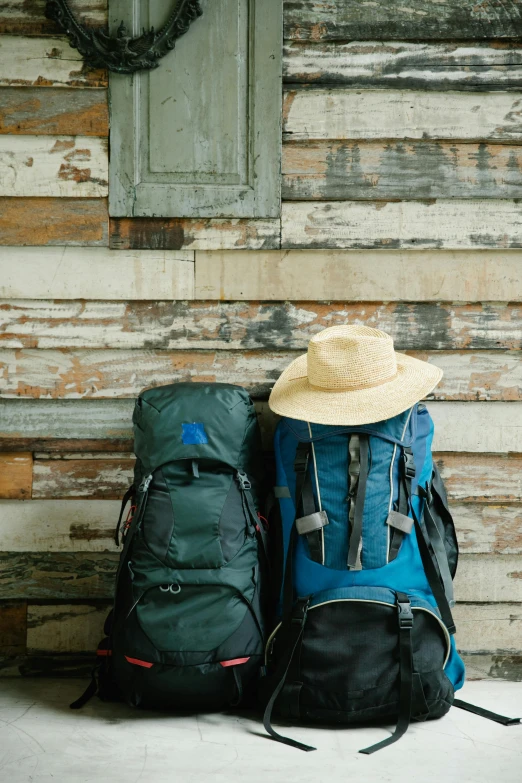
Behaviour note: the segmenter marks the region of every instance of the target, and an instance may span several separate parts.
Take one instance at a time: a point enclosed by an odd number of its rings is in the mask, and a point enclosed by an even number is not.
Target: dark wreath
[[[176,0],[174,9],[164,26],[156,32],[153,27],[148,31],[144,30],[140,36],[133,38],[122,21],[115,36],[110,36],[101,28],[87,28],[77,21],[66,0],[46,0],[46,17],[57,22],[68,36],[70,44],[79,51],[89,65],[119,73],[133,73],[139,70],[149,70],[158,67],[160,58],[174,48],[176,40],[188,30],[191,23],[203,13],[198,0]]]

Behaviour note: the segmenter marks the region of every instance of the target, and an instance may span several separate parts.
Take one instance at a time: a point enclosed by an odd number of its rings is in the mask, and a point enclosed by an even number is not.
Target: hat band
[[[394,375],[378,382],[370,382],[363,384],[348,384],[342,387],[336,386],[335,388],[319,386],[312,384],[309,380],[309,386],[313,389],[318,391],[331,392],[356,391],[374,388],[381,386],[398,378],[399,374],[397,371]]]

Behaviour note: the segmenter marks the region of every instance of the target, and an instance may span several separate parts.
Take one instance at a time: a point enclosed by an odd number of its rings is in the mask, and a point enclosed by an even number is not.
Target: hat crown
[[[341,325],[326,328],[311,339],[308,348],[307,370],[309,383],[316,388],[335,390],[351,390],[366,389],[381,385],[397,377],[397,361],[391,336],[380,330],[364,326]]]

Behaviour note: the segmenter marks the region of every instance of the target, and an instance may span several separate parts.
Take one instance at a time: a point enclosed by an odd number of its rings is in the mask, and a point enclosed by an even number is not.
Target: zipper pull
[[[149,475],[145,477],[142,481],[139,486],[138,491],[144,493],[147,491],[150,484],[154,475],[150,474]]]

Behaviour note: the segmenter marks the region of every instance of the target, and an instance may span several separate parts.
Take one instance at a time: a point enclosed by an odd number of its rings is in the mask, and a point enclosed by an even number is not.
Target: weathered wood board
[[[7,655],[23,655],[26,651],[27,606],[26,602],[8,602],[0,601],[0,656]]]
[[[476,94],[463,92],[433,92],[406,90],[396,90],[300,89],[287,91],[284,96],[283,123],[283,138],[295,140],[322,139],[366,139],[434,139],[482,141],[519,141],[522,128],[522,98],[519,93],[497,92]]]
[[[284,202],[282,208],[282,248],[314,247],[319,248],[442,248],[451,249],[522,248],[522,212],[517,201],[494,199],[446,199],[429,201],[378,201]],[[401,298],[410,298],[405,289]]]
[[[299,0],[286,0],[284,8],[285,38],[311,40],[423,40],[519,38],[522,19],[522,6],[520,0],[488,0],[478,3],[460,2],[456,0],[415,0],[405,3],[401,0],[389,0],[377,3],[373,0]]]
[[[488,198],[505,199],[522,197],[522,148],[500,144],[416,141],[412,142],[398,141],[364,142],[326,140],[320,141],[286,143],[283,148],[282,197],[288,200],[311,200],[469,198]]]
[[[67,299],[192,299],[194,295],[194,255],[189,251],[135,251],[115,252],[105,248],[71,247],[56,248],[48,247],[9,247],[0,254],[0,296],[7,298],[48,298],[52,296]]]
[[[32,494],[33,466],[33,458],[31,453],[10,452],[0,452],[0,498],[5,499],[19,499],[23,500],[31,498]],[[0,521],[0,530],[3,527]]]
[[[522,603],[504,603],[484,605],[471,603],[465,604],[457,603],[453,613],[457,629],[455,638],[458,651],[478,653],[489,651],[519,651],[522,634]]]
[[[82,400],[62,400],[0,399],[0,441],[4,450],[70,451],[82,448],[87,451],[132,451],[132,420],[133,399]],[[433,447],[436,451],[519,453],[522,434],[522,402],[516,402],[461,402],[435,401],[429,403],[429,410],[435,423],[435,437]],[[273,432],[278,418],[269,411],[267,402],[257,401],[256,406],[266,449],[271,449]]]
[[[166,350],[229,349],[306,350],[310,338],[325,327],[341,324],[360,324],[382,329],[393,335],[396,350],[510,350],[522,348],[522,304],[488,302],[469,304],[434,302],[339,302],[335,303],[299,302],[129,301],[0,300],[0,346],[7,348],[102,348]]]
[[[96,199],[86,198],[78,199],[56,198],[15,198],[9,196],[0,198],[0,246],[48,246],[63,245],[108,246],[108,220],[107,199]],[[27,225],[31,225],[31,231],[27,230]],[[7,251],[1,250],[0,257]]]
[[[103,70],[89,68],[78,51],[71,47],[64,36],[48,37],[30,37],[4,35],[0,36],[0,86],[25,87],[69,87],[84,88],[107,87],[107,73]]]
[[[506,503],[522,501],[522,455],[503,456],[495,454],[464,454],[438,453],[434,455],[446,487],[449,497],[459,502],[482,502]]]
[[[455,522],[461,552],[477,554],[505,554],[522,555],[522,506],[518,503],[498,505],[494,502],[483,503],[479,502],[462,503],[450,500],[452,514]]]
[[[0,552],[0,593],[4,600],[35,599],[77,599],[112,598],[114,581],[118,558],[118,553],[78,552]],[[485,555],[463,554],[460,559],[455,585],[457,601],[479,603],[502,602],[522,602],[522,580],[521,559],[519,555]]]
[[[29,604],[27,611],[27,652],[32,653],[67,653],[95,651],[99,641],[104,637],[103,626],[110,606],[106,601],[87,604],[51,604],[45,605]],[[458,649],[465,653],[480,654],[481,652],[501,650],[507,652],[519,650],[517,641],[522,630],[522,605],[514,603],[495,606],[476,604],[456,604],[455,617],[458,628],[456,639]]]
[[[281,373],[299,354],[295,352],[227,351],[141,351],[109,350],[93,351],[82,349],[61,350],[31,349],[0,349],[0,393],[4,398],[59,399],[135,397],[142,389],[177,382],[217,382],[243,385],[255,399],[265,399]],[[412,355],[443,369],[444,375],[438,386],[427,398],[442,400],[522,400],[522,353],[518,351],[508,352],[408,352]]]
[[[3,600],[27,598],[42,600],[52,599],[61,600],[81,599],[86,601],[97,598],[112,598],[114,582],[118,559],[118,553],[58,552],[0,552],[0,594]]]
[[[138,218],[111,218],[109,231],[110,235],[110,248],[115,249],[161,249],[166,250],[189,249],[193,250],[204,249],[234,249],[264,250],[280,248],[280,219],[247,219],[235,218],[231,219],[211,218],[192,219],[188,218]]]
[[[108,136],[108,107],[106,90],[48,89],[22,87],[24,88],[0,88],[0,134],[19,135],[86,136]]]
[[[8,486],[16,493],[13,497],[31,496],[27,489],[27,473],[32,474],[32,498],[78,498],[83,497],[106,498],[119,498],[132,481],[133,456],[103,453],[56,455],[35,455],[34,467],[28,455],[0,453],[0,460],[5,459],[3,464],[19,459],[30,466],[12,476]],[[518,455],[437,453],[432,456],[437,463],[451,501],[478,504],[501,504],[522,503],[522,457]],[[4,470],[9,474],[9,466]]]
[[[21,197],[39,197],[96,198],[108,196],[108,156],[107,139],[92,137],[0,135],[0,196]]]
[[[518,653],[464,653],[463,658],[466,668],[466,680],[500,679],[507,681],[522,681],[522,655]]]
[[[131,482],[119,477],[122,489],[119,500],[107,500],[89,499],[73,500],[66,497],[59,500],[48,500],[34,499],[28,502],[0,500],[2,550],[13,552],[117,552],[114,536],[121,505],[121,497]],[[91,496],[94,491],[95,478],[91,491]]]
[[[521,253],[516,251],[497,251],[451,252],[439,250],[407,251],[396,250],[383,240],[379,249],[363,251],[359,250],[275,251],[259,253],[198,251],[196,259],[195,298],[213,300],[278,300],[343,301],[478,302],[485,301],[508,302],[522,301]],[[346,242],[347,226],[341,225],[343,213],[352,208],[366,212],[367,241],[372,241],[379,228],[380,212],[377,204],[350,203],[338,205],[334,202],[326,206],[309,203],[284,204],[285,228],[293,237],[309,243]],[[445,228],[440,213],[433,205],[408,203],[411,208],[421,214],[433,236]],[[289,209],[308,211],[310,215],[321,211],[321,227],[311,234],[309,224],[292,224]],[[403,204],[381,204],[381,211],[390,208],[398,220]],[[512,220],[522,222],[522,215],[517,205],[506,202],[512,210]],[[408,224],[412,233],[417,233],[413,215],[410,211]],[[480,202],[472,219],[477,222],[484,202]],[[458,223],[454,220],[455,237],[459,240]],[[404,232],[405,226],[395,224],[395,230]],[[496,228],[502,230],[503,223],[499,221]],[[330,223],[328,206],[333,214]],[[520,218],[514,213],[518,208]]]
[[[83,471],[79,479],[63,471],[61,477],[61,485],[57,491],[51,483],[57,473],[53,472],[45,488],[41,487],[41,493],[54,494],[59,491],[62,498],[57,500],[34,499],[30,502],[10,501],[0,501],[2,516],[2,546],[8,551],[82,551],[95,552],[114,551],[114,533],[120,509],[120,499],[131,482],[131,470],[126,478],[121,475],[113,478],[114,496],[119,500],[98,500],[97,480],[93,480],[91,485],[87,485],[84,477],[88,471]],[[455,521],[461,552],[471,554],[522,555],[522,507],[520,503],[498,505],[494,503],[457,503],[450,497],[451,511]],[[79,496],[83,499],[77,500],[69,499]]]
[[[50,33],[57,33],[61,30],[58,25],[45,17],[45,10],[46,0],[3,0],[0,10],[0,33],[19,35],[40,35]],[[68,0],[68,5],[84,23],[94,26],[105,26],[107,22],[107,0]]]
[[[475,602],[479,603],[488,602],[522,602],[522,557],[518,555],[511,555],[463,554],[459,559],[459,566],[455,580],[455,592],[456,600],[462,602]]]
[[[126,458],[104,458],[99,455],[94,459],[39,459],[34,462],[32,498],[85,498],[116,499],[120,498],[133,481],[134,460]]]
[[[34,605],[30,604],[28,608],[27,617],[27,652],[31,653],[54,652],[52,653],[95,651],[99,642],[104,637],[103,628],[109,607],[105,604],[82,604]]]
[[[370,41],[352,40],[331,42],[303,41],[287,41],[284,46],[283,77],[287,83],[342,85],[346,87],[376,89],[471,90],[484,92],[492,90],[520,90],[522,79],[522,50],[518,43],[483,43],[452,41],[439,43],[400,41]]]

